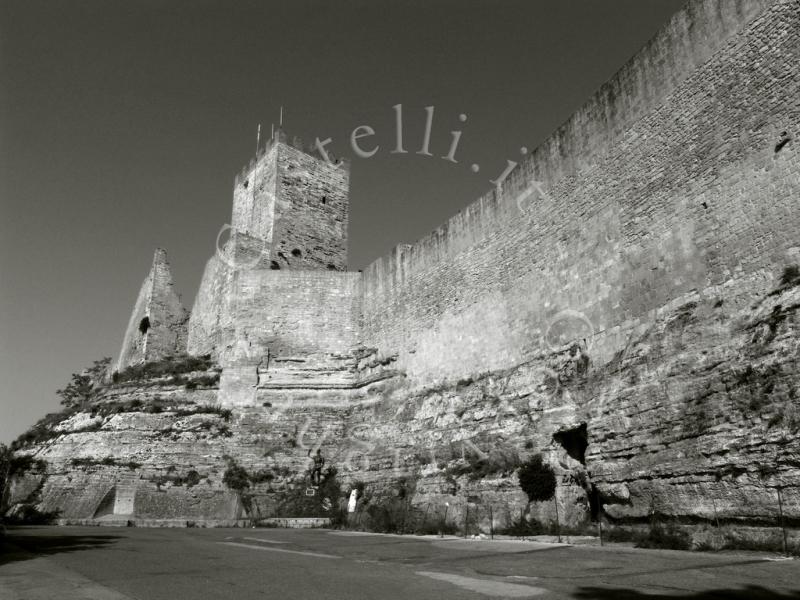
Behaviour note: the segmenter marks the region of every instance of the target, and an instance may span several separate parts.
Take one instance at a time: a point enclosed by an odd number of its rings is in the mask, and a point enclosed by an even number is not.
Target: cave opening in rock
[[[553,439],[562,446],[569,456],[574,459],[585,465],[585,453],[588,446],[588,440],[587,423],[582,423],[577,427],[570,429],[559,431],[553,434]]]
[[[146,317],[142,318],[140,322],[138,327],[140,332],[142,335],[146,334],[150,327],[150,322],[149,317],[145,316]]]

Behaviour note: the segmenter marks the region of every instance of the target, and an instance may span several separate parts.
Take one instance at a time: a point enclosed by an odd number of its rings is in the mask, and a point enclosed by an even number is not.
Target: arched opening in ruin
[[[302,255],[302,251],[296,248],[292,250],[291,253],[294,257],[301,257]]]
[[[280,270],[280,266],[275,260],[271,261],[270,268],[272,270]]]
[[[321,204],[326,204],[327,202],[327,198],[326,196],[322,196],[321,202],[323,203]]]
[[[146,334],[150,327],[150,322],[149,317],[145,316],[146,317],[142,318],[140,322],[138,327],[139,331],[142,335]]]

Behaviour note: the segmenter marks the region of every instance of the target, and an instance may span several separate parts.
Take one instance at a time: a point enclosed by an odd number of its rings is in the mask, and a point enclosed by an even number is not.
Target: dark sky
[[[682,4],[684,0],[486,0],[352,1],[297,0],[280,2],[228,0],[0,0],[0,442],[9,442],[47,412],[59,408],[55,390],[98,357],[117,356],[129,314],[156,247],[166,247],[179,293],[190,308],[206,261],[213,252],[215,235],[230,219],[232,178],[253,153],[258,122],[267,133],[284,105],[284,130],[306,139],[333,137],[330,150],[351,157],[350,268],[360,269],[398,243],[415,241],[486,191],[509,159],[518,159],[520,146],[535,147],[633,55]],[[381,150],[371,159],[357,159],[349,148],[349,133],[358,125],[371,125]],[[406,156],[388,153],[394,146],[394,104],[404,106]],[[421,143],[426,106],[435,106],[430,158],[415,154]],[[444,160],[452,129],[463,130],[456,165]],[[479,174],[470,171],[472,162],[482,165]]]

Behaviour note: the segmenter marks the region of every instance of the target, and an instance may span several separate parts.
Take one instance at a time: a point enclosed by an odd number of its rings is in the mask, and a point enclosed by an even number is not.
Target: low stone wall
[[[258,521],[258,525],[262,526],[284,528],[300,529],[309,528],[320,528],[329,527],[331,523],[330,518],[271,518]]]

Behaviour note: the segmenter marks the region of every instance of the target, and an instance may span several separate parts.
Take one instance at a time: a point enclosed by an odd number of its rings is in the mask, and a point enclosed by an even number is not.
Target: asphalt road
[[[758,555],[695,553],[608,547],[570,546],[511,541],[485,541],[391,536],[319,530],[249,529],[172,529],[28,527],[10,530],[0,554],[0,599],[180,600],[273,598],[277,599],[464,600],[492,598],[564,598],[610,600],[657,600],[669,598],[757,600],[800,599],[800,561]]]

